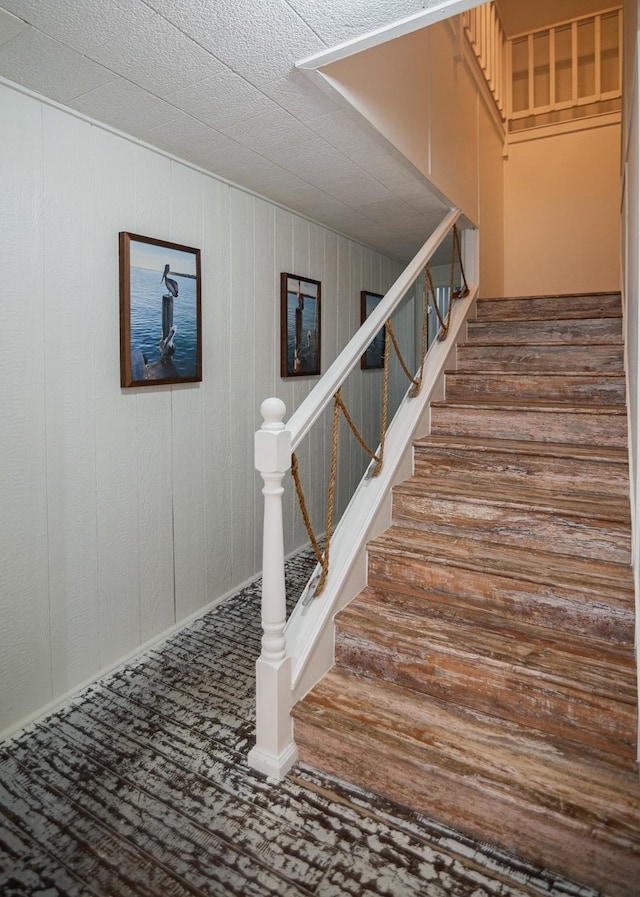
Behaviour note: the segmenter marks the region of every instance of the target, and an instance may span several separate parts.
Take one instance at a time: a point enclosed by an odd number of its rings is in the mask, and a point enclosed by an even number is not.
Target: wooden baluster
[[[286,598],[284,574],[284,546],[282,508],[283,478],[291,463],[291,435],[283,421],[287,408],[279,398],[269,398],[262,403],[261,412],[264,421],[261,429],[255,435],[255,465],[264,480],[263,494],[265,498],[264,512],[262,600],[262,652],[256,664],[256,744],[249,754],[248,761],[250,766],[277,779],[283,778],[297,759],[297,751],[293,738],[293,724],[290,714],[292,702],[291,690],[291,658],[287,656],[284,629],[286,621]]]

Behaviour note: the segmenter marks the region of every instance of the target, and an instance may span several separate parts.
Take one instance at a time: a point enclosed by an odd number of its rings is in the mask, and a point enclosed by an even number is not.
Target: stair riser
[[[610,495],[629,496],[628,466],[624,464],[602,463],[596,466],[590,461],[573,458],[525,457],[516,454],[484,451],[475,453],[471,451],[421,445],[414,448],[414,474],[464,481],[464,477],[471,477],[475,482],[502,483],[538,488],[547,488],[563,493],[574,491],[589,492],[605,492]]]
[[[635,730],[636,719],[634,709],[624,703],[576,689],[558,677],[553,681],[536,671],[464,652],[435,644],[426,647],[383,629],[365,635],[352,630],[346,631],[338,618],[336,622],[335,663],[359,675],[386,680],[408,689],[469,707],[601,750],[611,751],[630,760],[635,760],[635,742],[626,740]]]
[[[622,523],[599,521],[572,515],[564,515],[479,502],[468,502],[463,499],[452,499],[426,494],[415,495],[396,491],[393,497],[392,519],[394,524],[434,532],[450,532],[456,536],[462,535],[471,538],[486,538],[521,548],[585,557],[627,565],[631,561],[629,527]]]
[[[588,343],[592,345],[614,342],[622,338],[621,318],[594,318],[581,320],[559,321],[555,320],[543,321],[484,322],[472,322],[468,323],[467,342],[492,345],[509,344],[531,345],[540,344]]]
[[[614,294],[554,297],[533,297],[498,299],[478,299],[477,304],[477,318],[478,322],[491,321],[522,320],[549,320],[553,318],[567,319],[572,318],[615,317],[621,315],[621,296]]]
[[[583,589],[574,590],[543,582],[533,582],[511,575],[464,568],[428,559],[369,550],[368,581],[370,587],[385,592],[388,601],[419,617],[423,615],[429,617],[439,613],[481,610],[509,621],[526,623],[556,631],[564,631],[589,638],[597,638],[627,646],[633,645],[635,632],[633,610],[616,607],[596,592]]]
[[[521,374],[512,376],[492,376],[488,373],[482,377],[472,374],[446,374],[446,398],[472,399],[476,398],[493,400],[510,399],[524,400],[529,399],[576,404],[580,403],[596,405],[625,405],[626,399],[625,383],[622,377],[617,378],[568,376],[555,375],[535,376]]]
[[[457,348],[457,364],[460,369],[480,371],[535,372],[563,372],[569,370],[576,372],[593,372],[602,371],[621,372],[624,368],[623,347],[615,345],[575,346],[557,346],[553,345],[529,347],[523,346],[476,346],[466,343]]]
[[[623,448],[627,445],[627,433],[626,416],[622,414],[593,413],[595,414],[556,411],[530,410],[522,411],[507,409],[433,404],[431,410],[431,431],[432,435],[468,436],[481,435],[486,438],[523,439],[545,442],[572,443],[583,445],[596,445]]]
[[[556,813],[541,813],[534,810],[536,802],[533,796],[531,805],[512,799],[508,789],[492,788],[480,779],[425,762],[420,756],[404,757],[392,738],[361,727],[348,733],[341,731],[336,734],[319,715],[316,722],[306,714],[295,721],[295,733],[301,761],[376,792],[402,805],[409,806],[474,838],[499,844],[507,851],[527,858],[545,868],[560,869],[569,877],[603,891],[610,897],[636,897],[636,882],[640,879],[640,856],[626,845],[603,841],[594,835],[591,826]]]

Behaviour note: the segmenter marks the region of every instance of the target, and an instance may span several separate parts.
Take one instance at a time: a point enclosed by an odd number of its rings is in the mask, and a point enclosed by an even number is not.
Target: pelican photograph
[[[361,369],[366,370],[382,369],[384,366],[384,361],[386,334],[384,326],[378,332],[366,350],[361,359]],[[367,291],[361,291],[361,324],[364,324],[368,317],[384,297],[380,294]]]
[[[121,231],[119,235],[120,274],[120,334],[121,386],[126,387],[202,381],[200,250],[182,245]]]
[[[320,327],[321,283],[316,280],[282,272],[281,279],[281,377],[320,375]]]

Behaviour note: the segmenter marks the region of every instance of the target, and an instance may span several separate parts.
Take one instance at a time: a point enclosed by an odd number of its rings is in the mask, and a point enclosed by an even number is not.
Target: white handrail
[[[425,243],[388,291],[382,300],[331,365],[297,410],[291,416],[286,425],[291,434],[291,445],[293,452],[308,433],[316,421],[333,398],[335,393],[359,361],[362,355],[377,333],[391,316],[443,240],[462,214],[461,209],[455,209],[448,214]]]

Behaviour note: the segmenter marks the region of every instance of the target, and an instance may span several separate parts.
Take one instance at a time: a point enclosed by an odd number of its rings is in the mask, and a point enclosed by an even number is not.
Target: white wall
[[[0,85],[3,131],[0,171],[3,368],[0,494],[3,512],[0,527],[0,730],[5,732],[253,576],[261,568],[262,486],[253,467],[253,433],[260,423],[259,405],[270,393],[282,397],[290,414],[316,381],[279,379],[279,272],[301,273],[323,281],[323,370],[359,325],[361,288],[384,293],[400,271],[396,263],[375,252],[193,168],[25,94]],[[202,248],[203,380],[202,384],[125,390],[119,387],[118,232],[122,230]],[[330,428],[319,426],[299,452],[315,523],[322,530]],[[341,504],[345,503],[365,462],[360,450],[347,449],[341,454]],[[355,372],[349,387],[356,417],[364,412],[379,373]],[[286,498],[286,552],[307,542],[289,487]]]
[[[609,291],[620,290],[620,126],[615,116],[592,119],[588,127],[578,130],[563,128],[536,129],[510,138],[508,159],[505,166],[505,290],[508,295],[520,295]]]

